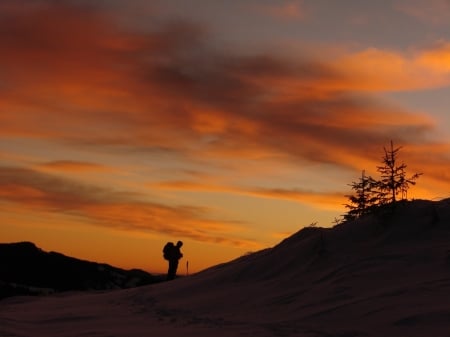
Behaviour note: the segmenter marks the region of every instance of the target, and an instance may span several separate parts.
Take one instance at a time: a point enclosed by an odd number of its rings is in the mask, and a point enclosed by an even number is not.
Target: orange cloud
[[[406,55],[393,51],[389,51],[372,48],[355,53],[345,55],[334,62],[335,66],[340,72],[344,74],[345,81],[330,81],[329,86],[337,88],[341,88],[345,90],[368,91],[399,91],[425,89],[442,87],[450,84],[450,77],[447,64],[448,48],[444,45],[438,49],[424,50]],[[447,66],[441,67],[444,63]],[[440,59],[443,55],[444,59]]]
[[[418,58],[418,62],[431,69],[437,72],[442,73],[450,73],[450,42],[446,41],[442,41],[433,48],[429,50],[425,50]]]
[[[221,243],[237,246],[251,246],[257,243],[240,237],[237,233],[243,230],[242,224],[215,220],[208,218],[208,210],[196,207],[180,206],[174,207],[153,203],[140,201],[138,195],[134,195],[127,192],[119,192],[99,187],[88,185],[27,169],[1,167],[0,172],[0,199],[17,204],[30,211],[52,212],[56,211],[70,216],[83,217],[91,224],[131,231],[154,232],[191,238],[199,241]]]
[[[13,117],[2,116],[7,135],[19,128],[34,135],[41,130],[41,136],[80,139],[84,133],[90,140],[103,139],[107,141],[130,142],[134,139],[147,145],[179,143],[171,140],[178,133],[188,141],[197,142],[201,133],[220,134],[255,138],[266,118],[278,123],[282,119],[293,119],[308,127],[311,119],[316,126],[326,122],[331,117],[344,118],[351,107],[355,119],[367,118],[364,110],[370,107],[370,102],[355,101],[334,91],[355,87],[347,77],[329,67],[311,62],[300,64],[289,63],[277,56],[258,56],[242,57],[212,52],[202,39],[202,33],[192,25],[173,25],[151,33],[125,33],[108,18],[97,12],[62,6],[57,6],[29,12],[25,15],[13,15],[3,23],[6,31],[13,33],[2,37],[11,48],[0,50],[0,60],[10,68],[7,78],[13,91],[0,93],[9,98],[9,106],[21,112]],[[343,63],[342,67],[357,75],[361,73],[365,59],[383,59],[383,68],[391,64],[393,59],[368,55],[357,55]],[[325,111],[316,112],[318,104],[323,109],[330,110],[331,106],[338,106],[337,112]],[[34,54],[39,55],[40,63],[30,62]],[[12,37],[25,35],[27,43]],[[371,87],[377,87],[376,80],[368,78]],[[27,100],[34,113],[27,107],[19,108]],[[65,112],[65,118],[59,118],[55,111]],[[26,22],[35,22],[32,30]],[[189,52],[195,47],[200,52]],[[88,36],[87,42],[79,36]]]
[[[314,162],[361,170],[367,165],[379,161],[381,147],[392,138],[408,147],[420,149],[417,144],[424,143],[434,127],[433,120],[374,101],[365,92],[430,88],[450,83],[447,73],[437,71],[446,49],[423,51],[408,56],[392,51],[370,49],[342,56],[338,61],[325,63],[301,58],[288,58],[279,51],[262,55],[243,55],[210,47],[206,28],[190,23],[155,24],[147,31],[133,31],[120,25],[113,15],[107,15],[91,7],[76,6],[71,2],[41,2],[38,6],[12,7],[5,10],[0,21],[0,62],[5,70],[0,89],[0,99],[9,113],[0,113],[0,138],[16,137],[46,139],[68,146],[81,146],[127,153],[142,153],[154,158],[166,155],[181,165],[203,163],[206,170],[249,160],[261,161],[269,159],[294,163]],[[257,193],[287,198],[307,198],[299,191],[267,191]],[[62,169],[82,169],[80,165],[59,162],[56,166]],[[448,159],[444,153],[439,153],[439,163],[448,164]]]
[[[316,207],[326,208],[341,209],[344,197],[342,193],[337,192],[333,193],[328,193],[309,191],[297,189],[284,189],[280,188],[276,189],[262,188],[250,188],[234,187],[227,185],[217,185],[206,183],[207,184],[185,181],[168,181],[151,185],[157,188],[178,190],[191,191],[199,191],[236,194],[246,195],[261,198],[281,199],[300,202],[301,203],[309,204]]]

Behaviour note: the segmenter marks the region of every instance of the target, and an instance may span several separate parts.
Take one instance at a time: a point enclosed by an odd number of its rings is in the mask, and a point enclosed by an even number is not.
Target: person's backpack
[[[173,254],[174,244],[171,242],[167,242],[163,249],[163,255],[164,259],[169,260]]]

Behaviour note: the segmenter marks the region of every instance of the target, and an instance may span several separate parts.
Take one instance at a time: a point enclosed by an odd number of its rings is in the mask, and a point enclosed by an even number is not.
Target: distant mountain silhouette
[[[71,291],[102,290],[128,288],[155,283],[162,280],[161,276],[152,275],[144,271],[136,269],[126,270],[107,265],[78,259],[55,252],[45,252],[30,242],[0,244],[0,259],[1,263],[0,276],[0,299],[16,295],[30,295],[47,294],[56,292]]]

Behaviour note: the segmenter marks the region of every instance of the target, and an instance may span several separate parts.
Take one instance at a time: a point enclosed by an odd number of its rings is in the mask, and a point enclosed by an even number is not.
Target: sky
[[[166,241],[184,241],[180,273],[194,272],[273,245],[311,223],[328,228],[344,213],[351,182],[357,181],[363,170],[376,178],[381,159],[391,140],[400,148],[399,159],[407,165],[407,174],[423,173],[407,197],[439,200],[450,195],[450,52],[450,0],[333,1],[329,0],[277,1],[164,0],[97,0],[3,0],[0,4],[0,242],[32,241],[43,249],[129,269],[134,268],[163,273],[167,268],[161,251]]]

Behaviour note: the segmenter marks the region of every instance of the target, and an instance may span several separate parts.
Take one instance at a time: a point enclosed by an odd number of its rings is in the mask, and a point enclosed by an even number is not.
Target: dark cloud
[[[84,205],[95,203],[112,202],[121,199],[120,193],[66,179],[53,175],[42,173],[31,169],[11,167],[0,167],[0,185],[3,192],[3,197],[12,201],[51,209],[66,210],[78,209]]]
[[[114,169],[106,166],[94,163],[85,162],[69,160],[56,160],[58,161],[53,161],[40,164],[39,167],[46,169],[54,170],[59,171],[71,171],[75,172],[80,171],[78,172],[89,171],[113,171]]]

